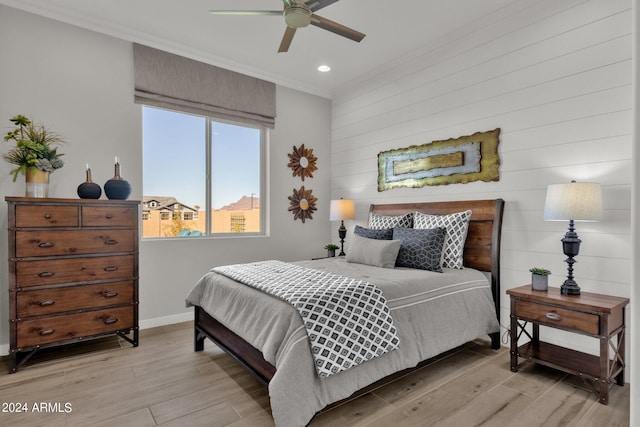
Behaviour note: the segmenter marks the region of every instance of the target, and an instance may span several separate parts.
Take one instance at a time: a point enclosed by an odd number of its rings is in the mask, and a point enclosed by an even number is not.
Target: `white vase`
[[[39,170],[35,168],[27,168],[25,175],[25,180],[26,186],[25,195],[26,197],[41,198],[47,198],[49,189],[49,178],[50,172]]]

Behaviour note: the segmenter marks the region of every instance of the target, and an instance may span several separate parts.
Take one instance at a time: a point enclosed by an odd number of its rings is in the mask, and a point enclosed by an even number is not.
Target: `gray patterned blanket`
[[[311,269],[279,261],[268,261],[215,267],[213,271],[286,301],[298,310],[306,329],[317,374],[322,378],[338,373],[378,356],[398,348],[399,341],[390,311],[381,290],[371,283],[324,271]]]

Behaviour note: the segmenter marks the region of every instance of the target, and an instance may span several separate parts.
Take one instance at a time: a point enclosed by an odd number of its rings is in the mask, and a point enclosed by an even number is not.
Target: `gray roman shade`
[[[190,59],[138,44],[134,43],[135,102],[147,105],[175,110],[200,115],[214,117],[273,128],[275,123],[276,110],[275,99],[275,84],[259,79]]]

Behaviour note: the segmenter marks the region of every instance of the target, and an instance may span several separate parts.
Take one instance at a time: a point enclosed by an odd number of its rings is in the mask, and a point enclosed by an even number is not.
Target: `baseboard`
[[[146,329],[189,321],[192,321],[194,315],[192,310],[190,312],[156,318],[152,319],[142,320],[139,321],[139,325],[140,329]],[[0,344],[0,356],[8,356],[10,348],[9,344]]]

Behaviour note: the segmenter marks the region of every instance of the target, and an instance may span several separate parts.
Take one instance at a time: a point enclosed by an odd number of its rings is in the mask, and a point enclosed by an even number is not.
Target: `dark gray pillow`
[[[354,231],[355,234],[363,237],[371,239],[384,240],[391,240],[393,235],[393,228],[381,229],[371,229],[363,227],[356,225]]]
[[[441,257],[447,229],[439,227],[431,229],[420,229],[398,228],[393,228],[393,239],[402,241],[396,262],[396,266],[406,267],[426,270],[436,272],[442,272]]]

